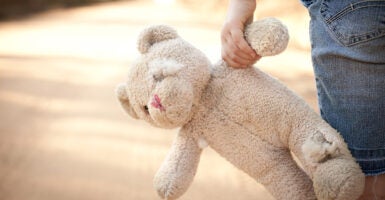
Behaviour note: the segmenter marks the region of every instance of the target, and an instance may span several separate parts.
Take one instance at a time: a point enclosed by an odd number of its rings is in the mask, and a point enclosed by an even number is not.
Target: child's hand
[[[227,22],[224,26],[221,33],[222,53],[222,57],[231,67],[238,68],[245,68],[250,66],[260,59],[260,56],[256,54],[254,50],[250,47],[246,41],[245,42],[243,31],[244,31],[244,27],[243,23],[231,21],[233,22]]]
[[[256,0],[232,0],[230,2],[229,9],[226,22],[225,22],[221,32],[222,53],[222,57],[231,67],[240,68],[244,68],[248,67],[256,62],[260,58],[245,40],[244,35],[244,30],[245,26],[253,21],[253,14],[255,10],[256,6]]]

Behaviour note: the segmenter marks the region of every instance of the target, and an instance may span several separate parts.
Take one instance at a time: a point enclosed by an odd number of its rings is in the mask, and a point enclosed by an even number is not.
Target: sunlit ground
[[[121,199],[144,200],[157,199],[157,195],[152,186],[152,178],[168,150],[176,131],[156,129],[142,122],[133,120],[123,113],[114,96],[114,87],[124,80],[130,64],[138,54],[136,50],[136,37],[142,28],[151,24],[164,23],[174,26],[180,35],[206,53],[214,63],[220,58],[220,30],[225,14],[225,5],[220,1],[191,1],[185,0],[183,4],[172,1],[128,1],[100,4],[86,7],[49,11],[24,19],[0,22],[0,200],[117,200]],[[310,58],[308,32],[308,17],[305,9],[296,1],[262,1],[258,5],[257,18],[272,16],[279,18],[288,26],[291,36],[289,47],[282,55],[263,59],[256,65],[268,73],[278,78],[303,97],[316,110],[316,93]],[[237,200],[259,199],[268,200],[272,199],[263,187],[208,148],[203,152],[201,162],[195,179],[189,190],[181,199],[188,200],[206,199]]]

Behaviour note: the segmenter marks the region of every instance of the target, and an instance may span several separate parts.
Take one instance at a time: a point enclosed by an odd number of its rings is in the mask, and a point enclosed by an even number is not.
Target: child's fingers
[[[250,60],[254,60],[257,55],[255,52],[246,41],[244,38],[244,35],[242,30],[237,29],[231,31],[231,36],[234,43],[235,44],[237,45],[238,49],[242,52],[243,56],[241,57],[244,57]]]
[[[222,44],[222,58],[231,66],[237,68],[244,68],[249,66],[253,64],[260,58],[248,44],[245,40],[242,29],[236,28],[230,29],[224,29],[221,36]]]
[[[233,42],[227,42],[223,44],[222,49],[222,57],[230,66],[238,68],[240,67],[244,67],[248,66],[251,62],[252,61],[248,59],[247,56],[244,55]]]
[[[232,67],[237,68],[244,68],[248,67],[250,62],[241,58],[238,57],[234,54],[230,54],[224,51],[223,50],[222,55],[223,59]]]

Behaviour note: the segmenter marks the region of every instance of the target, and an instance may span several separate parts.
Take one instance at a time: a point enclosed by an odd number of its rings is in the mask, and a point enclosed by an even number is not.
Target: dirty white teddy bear
[[[166,199],[176,199],[186,191],[194,178],[203,148],[208,145],[234,165],[265,186],[268,191],[278,200],[301,200],[316,199],[329,200],[333,199],[344,200],[356,200],[363,190],[364,176],[358,165],[352,157],[340,135],[329,125],[299,97],[277,80],[256,68],[234,69],[222,61],[212,65],[203,53],[178,36],[175,30],[167,26],[160,25],[150,27],[144,30],[139,37],[138,46],[141,56],[130,69],[127,82],[118,86],[117,95],[125,111],[134,118],[144,120],[157,127],[166,128],[181,127],[168,155],[155,176],[154,185],[160,196]],[[288,40],[287,28],[276,19],[268,18],[253,23],[245,29],[246,39],[259,55],[266,56],[278,54],[286,48]],[[292,157],[291,152],[297,157],[303,168],[299,167]]]

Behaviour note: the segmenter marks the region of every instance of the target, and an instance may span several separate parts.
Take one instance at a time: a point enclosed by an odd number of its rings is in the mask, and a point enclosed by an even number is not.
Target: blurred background
[[[130,64],[138,55],[136,48],[136,37],[143,28],[151,24],[168,24],[176,28],[181,36],[206,53],[214,63],[220,58],[220,31],[226,12],[228,2],[220,0],[138,0],[118,1],[96,0],[0,0],[0,200],[150,200],[159,198],[152,186],[152,178],[168,151],[177,130],[164,130],[151,127],[143,122],[134,120],[124,113],[115,98],[114,89],[117,84],[124,81]],[[315,86],[310,57],[310,45],[308,35],[308,13],[298,0],[289,1],[277,0],[259,0],[255,18],[273,16],[281,20],[288,26],[291,37],[288,49],[278,56],[264,58],[257,63],[257,67],[279,79],[304,98],[313,108],[317,109]],[[207,147],[203,153],[196,177],[190,188],[181,199],[186,200],[208,199],[237,200],[259,199],[268,200],[273,199],[264,188]]]

